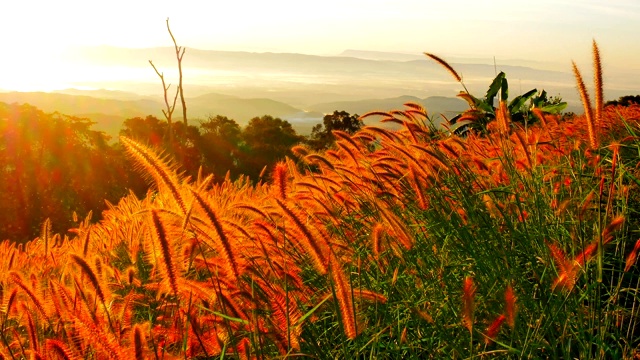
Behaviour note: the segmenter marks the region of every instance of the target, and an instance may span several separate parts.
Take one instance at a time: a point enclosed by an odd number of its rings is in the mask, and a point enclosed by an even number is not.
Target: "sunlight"
[[[48,92],[72,87],[73,86],[58,75],[43,73],[36,71],[29,72],[25,70],[23,71],[2,73],[2,81],[0,84],[0,90],[8,90],[22,92],[41,91]]]
[[[74,62],[66,62],[59,60],[52,60],[46,63],[28,60],[21,62],[0,60],[0,90],[23,91],[43,91],[47,92],[69,88],[84,89],[94,89],[83,84],[91,82],[128,81],[143,81],[152,82],[156,80],[155,75],[151,70],[142,67],[136,68],[121,66],[99,66]]]
[[[59,71],[56,67],[58,62],[58,53],[52,48],[44,48],[36,49],[31,47],[29,43],[12,45],[15,54],[12,56],[6,56],[0,57],[0,89],[18,91],[48,91],[60,89],[68,85],[63,72]],[[49,55],[45,58],[41,55],[44,53]]]

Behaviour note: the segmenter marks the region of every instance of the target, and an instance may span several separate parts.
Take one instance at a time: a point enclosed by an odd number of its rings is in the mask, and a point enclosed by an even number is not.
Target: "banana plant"
[[[504,72],[500,72],[494,79],[488,89],[484,97],[480,98],[475,97],[467,91],[461,91],[457,96],[468,102],[470,109],[456,116],[450,120],[450,131],[460,134],[475,129],[485,133],[488,124],[495,120],[497,108],[495,104],[496,96],[500,95],[498,101],[506,103],[510,115],[513,122],[517,122],[525,124],[530,124],[536,122],[537,118],[531,115],[531,108],[538,108],[544,112],[554,114],[560,113],[566,106],[566,102],[555,101],[551,101],[547,98],[547,94],[544,90],[539,93],[537,89],[532,89],[521,95],[515,97],[509,102],[507,102],[509,94],[508,83]]]

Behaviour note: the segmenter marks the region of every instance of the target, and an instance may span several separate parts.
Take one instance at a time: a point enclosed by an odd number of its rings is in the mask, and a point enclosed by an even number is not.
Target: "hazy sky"
[[[171,46],[164,21],[169,16],[173,32],[181,45],[203,49],[290,52],[327,55],[338,54],[346,49],[358,49],[415,53],[427,51],[447,56],[455,55],[554,61],[568,64],[572,58],[589,68],[591,39],[595,38],[600,45],[605,67],[640,69],[640,0],[537,0],[533,1],[507,0],[486,1],[468,0],[429,1],[425,0],[325,0],[321,1],[275,0],[266,1],[144,0],[14,0],[4,2],[0,14],[0,37],[3,53],[0,57],[0,66],[34,66],[47,59],[46,54],[74,45],[107,45],[131,47]]]
[[[588,50],[591,39],[596,38],[611,59],[632,61],[640,52],[640,45],[636,37],[640,30],[640,0],[538,0],[534,1],[500,0],[495,1],[347,0],[302,1],[296,0],[244,1],[180,0],[113,0],[107,1],[77,0],[17,0],[4,2],[0,16],[0,29],[3,45],[36,47],[63,45],[109,45],[135,47],[169,45],[163,21],[169,16],[173,30],[179,41],[188,46],[199,48],[299,52],[321,54],[338,53],[346,48],[416,52],[427,51],[456,54],[509,56],[513,58],[530,57],[562,59],[579,56]]]

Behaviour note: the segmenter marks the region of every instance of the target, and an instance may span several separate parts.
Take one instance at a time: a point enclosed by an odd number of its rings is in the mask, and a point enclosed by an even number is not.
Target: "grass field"
[[[640,106],[602,106],[602,84],[597,75],[594,111],[582,86],[586,115],[566,118],[537,111],[535,125],[514,123],[506,106],[499,106],[485,133],[468,133],[463,137],[431,129],[426,110],[414,104],[379,116],[402,127],[395,131],[367,126],[354,135],[336,131],[336,148],[317,154],[300,145],[293,149],[299,158],[283,161],[257,186],[242,180],[212,185],[212,177],[204,174],[194,179],[182,178],[168,159],[132,139],[121,139],[136,166],[156,185],[142,200],[130,194],[101,215],[101,220],[79,219],[71,237],[51,234],[46,222],[40,238],[21,247],[8,242],[0,243],[0,359],[81,359],[276,358],[281,357],[352,358],[634,358],[639,346],[638,297],[640,274],[636,265],[640,201]]]

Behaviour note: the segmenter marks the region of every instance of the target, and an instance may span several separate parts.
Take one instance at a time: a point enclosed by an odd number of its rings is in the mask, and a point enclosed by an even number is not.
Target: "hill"
[[[277,117],[282,117],[302,111],[287,104],[273,100],[264,98],[250,98],[248,99],[214,93],[207,94],[187,99],[187,108],[192,117],[205,117],[218,114],[225,115],[236,120],[242,125],[247,123],[251,118],[268,114]]]
[[[209,92],[237,95],[242,98],[253,97],[264,97],[302,108],[321,102],[394,97],[408,95],[420,97],[431,96],[448,96],[462,89],[439,65],[427,59],[421,54],[402,54],[349,50],[337,56],[321,56],[308,54],[203,50],[188,48],[184,59],[185,86],[189,89],[197,87],[207,87]],[[496,59],[495,67],[492,59],[456,57],[447,59],[462,76],[468,89],[475,94],[484,93],[490,81],[498,71],[504,71],[512,83],[512,90],[538,88],[554,95],[561,94],[566,101],[578,103],[578,97],[575,91],[570,72],[570,64],[560,66],[515,60]],[[133,69],[135,74],[141,74],[146,77],[135,87],[142,88],[142,82],[155,85],[145,88],[156,92],[158,81],[147,63],[150,58],[161,70],[175,71],[174,50],[168,47],[133,49],[100,46],[77,48],[68,55],[70,61],[90,66],[113,69]],[[112,82],[109,87],[128,91],[132,89],[131,84],[118,87]],[[610,94],[617,94],[614,84],[610,83]],[[89,79],[83,79],[82,84],[89,85]]]
[[[128,118],[152,115],[163,119],[162,109],[165,107],[160,98],[145,97],[131,93],[103,90],[84,90],[68,89],[61,93],[31,92],[14,92],[0,93],[0,102],[11,103],[27,103],[37,107],[46,112],[58,112],[71,115],[88,118],[96,122],[95,128],[105,132],[113,137],[117,136],[124,120]],[[208,116],[223,115],[235,120],[242,126],[247,124],[251,118],[264,115],[270,115],[289,120],[300,133],[309,133],[312,126],[321,121],[323,114],[315,112],[310,113],[281,102],[265,98],[243,98],[213,93],[187,98],[188,114],[192,120],[208,118]],[[181,114],[181,110],[177,105],[175,113],[176,121]],[[111,96],[111,98],[101,98],[96,96]]]
[[[144,99],[149,99],[154,97],[149,96],[145,96],[134,92],[117,90],[97,89],[86,89],[66,88],[68,89],[57,90],[50,92],[52,93],[65,94],[69,95],[84,96],[90,96],[96,98],[107,99],[122,100],[126,101],[128,100],[132,101]]]
[[[95,129],[103,131],[112,136],[116,136],[124,120],[131,117],[151,115],[162,116],[161,111],[162,107],[160,102],[148,99],[132,100],[120,100],[81,95],[74,95],[58,93],[34,92],[9,92],[0,94],[0,102],[11,103],[27,103],[37,107],[45,112],[59,112],[65,114],[88,118],[96,122]]]
[[[192,120],[205,119],[210,116],[223,115],[235,120],[242,126],[246,125],[251,118],[264,115],[269,115],[289,121],[300,134],[309,134],[313,126],[321,122],[324,115],[337,110],[344,110],[352,114],[362,114],[375,110],[387,110],[400,107],[407,102],[415,102],[424,106],[430,114],[435,115],[442,113],[448,117],[467,108],[465,102],[457,98],[434,96],[423,99],[408,95],[390,98],[324,102],[309,106],[304,109],[292,106],[286,103],[267,98],[245,98],[215,93],[186,98],[188,114]],[[88,90],[66,89],[55,93],[37,92],[16,92],[0,93],[0,102],[11,103],[28,103],[41,109],[46,112],[58,112],[71,115],[88,118],[96,122],[95,129],[103,131],[113,137],[117,137],[123,121],[128,118],[151,115],[161,118],[164,105],[160,98],[145,96],[127,92],[104,90]],[[174,114],[176,120],[180,120],[181,110],[178,105]]]
[[[466,102],[460,99],[447,97],[435,96],[422,99],[414,96],[400,96],[400,97],[377,99],[367,99],[355,101],[347,101],[331,102],[316,104],[309,107],[310,110],[326,113],[336,110],[343,110],[353,114],[364,114],[371,111],[388,111],[391,109],[401,108],[406,102],[413,102],[421,105],[426,108],[430,115],[437,118],[439,114],[443,114],[448,117],[454,115],[467,109],[468,107]]]

